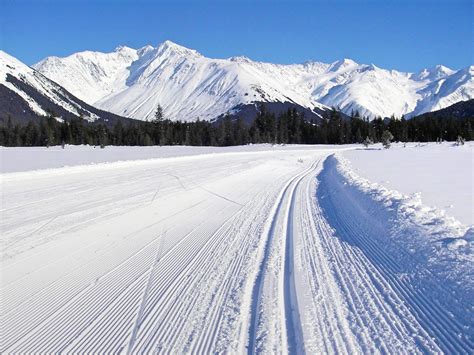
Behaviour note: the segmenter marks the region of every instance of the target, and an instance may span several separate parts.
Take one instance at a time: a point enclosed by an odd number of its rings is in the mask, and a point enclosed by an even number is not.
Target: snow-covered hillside
[[[77,98],[62,87],[39,72],[6,53],[0,50],[0,114],[3,119],[10,115],[15,119],[26,120],[33,120],[40,116],[46,116],[53,111],[58,119],[68,119],[72,117],[82,117],[88,121],[105,120],[113,120],[118,116],[97,109]]]
[[[49,57],[34,66],[38,70],[76,95],[89,103],[118,114],[141,119],[151,119],[158,103],[163,106],[168,117],[182,120],[211,119],[230,111],[238,105],[259,102],[290,102],[309,109],[330,107],[334,106],[349,114],[357,110],[363,115],[377,116],[412,115],[445,107],[474,97],[473,66],[456,72],[440,65],[417,73],[407,73],[379,68],[374,65],[359,64],[349,59],[342,60],[328,64],[316,62],[309,62],[302,64],[284,65],[256,62],[244,57],[234,57],[227,59],[210,59],[191,49],[186,48],[166,40],[156,48],[149,46],[136,50],[121,46],[111,53],[87,52],[77,53],[65,58]]]

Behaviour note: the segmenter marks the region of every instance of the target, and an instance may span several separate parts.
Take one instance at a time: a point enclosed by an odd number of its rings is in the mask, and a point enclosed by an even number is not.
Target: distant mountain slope
[[[474,99],[459,102],[445,108],[431,112],[425,113],[416,117],[437,118],[444,118],[448,117],[461,118],[474,118]]]
[[[470,100],[474,98],[474,82],[473,78],[474,72],[474,66],[471,66],[455,72],[448,76],[442,77],[430,83],[427,87],[420,91],[420,95],[423,97],[418,104],[413,114],[418,114],[442,109],[458,102]]]
[[[66,58],[47,58],[34,67],[54,80],[60,83],[85,100],[92,99],[91,103],[110,111],[139,119],[151,119],[158,103],[162,105],[167,116],[172,119],[193,120],[198,119],[211,120],[242,105],[258,102],[267,102],[292,103],[310,110],[318,109],[327,110],[327,108],[311,99],[302,91],[298,89],[295,80],[288,82],[287,78],[295,78],[299,72],[307,70],[316,65],[287,67],[254,62],[242,57],[228,59],[207,59],[197,52],[167,41],[156,48],[147,46],[132,53],[129,48],[121,47],[112,53],[78,53]],[[262,70],[263,66],[274,75],[269,75]],[[88,89],[84,93],[83,81]],[[101,93],[106,95],[97,100]],[[123,74],[128,71],[128,76]]]
[[[387,117],[404,115],[408,117],[448,106],[459,101],[474,98],[473,66],[457,71],[441,66],[423,70],[418,73],[407,73],[379,68],[374,65],[359,64],[349,59],[341,60],[330,64],[315,62],[287,65],[256,62],[244,57],[234,57],[227,59],[210,59],[191,49],[185,48],[167,40],[157,47],[147,46],[137,50],[121,46],[111,53],[85,52],[77,53],[65,58],[49,57],[33,66],[51,79],[57,82],[86,102],[118,114],[139,119],[151,119],[158,104],[162,105],[167,116],[172,119],[191,120],[201,119],[210,120],[228,112],[235,113],[241,108],[260,102],[296,105],[319,115],[330,107],[337,107],[347,114],[357,110],[362,115]]]
[[[74,96],[62,87],[49,79],[34,69],[27,66],[15,58],[0,50],[0,119],[5,121],[9,115],[15,120],[24,122],[34,120],[41,116],[45,116],[54,111],[56,117],[60,120],[68,120],[74,117],[82,117],[89,122],[100,121],[112,123],[122,117],[93,107]]]

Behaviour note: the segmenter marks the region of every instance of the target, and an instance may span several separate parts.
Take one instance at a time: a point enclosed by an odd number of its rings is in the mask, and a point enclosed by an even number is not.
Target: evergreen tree
[[[383,145],[385,149],[389,149],[391,145],[391,142],[393,139],[394,138],[391,132],[385,129],[381,135],[381,140]]]
[[[366,149],[367,148],[368,148],[369,145],[373,144],[372,140],[367,136],[363,142],[362,143]]]
[[[160,104],[158,104],[155,113],[155,121],[160,122],[162,122],[164,119],[164,115],[163,110]]]

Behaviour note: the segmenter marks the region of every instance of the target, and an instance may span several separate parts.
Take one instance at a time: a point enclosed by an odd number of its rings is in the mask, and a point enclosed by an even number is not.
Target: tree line
[[[379,118],[370,120],[366,117],[361,117],[356,111],[348,118],[343,118],[337,110],[333,109],[327,117],[319,120],[306,120],[303,114],[293,108],[276,115],[261,105],[255,118],[249,125],[243,119],[227,116],[215,122],[201,121],[189,122],[165,120],[161,107],[158,107],[155,119],[151,121],[117,121],[112,127],[102,123],[90,123],[81,118],[60,122],[51,115],[38,121],[25,124],[13,123],[10,116],[0,128],[0,146],[45,146],[65,144],[84,144],[100,146],[115,145],[141,146],[154,145],[224,146],[241,145],[252,143],[297,144],[335,144],[362,143],[368,139],[372,142],[382,142],[384,131],[390,131],[394,141],[407,142],[420,142],[444,140],[453,141],[460,136],[467,140],[474,140],[473,132],[474,118],[440,117],[423,116],[410,119],[390,117],[385,119]]]

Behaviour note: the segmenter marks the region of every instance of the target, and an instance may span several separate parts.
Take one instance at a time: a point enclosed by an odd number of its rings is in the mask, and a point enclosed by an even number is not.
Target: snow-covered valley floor
[[[82,148],[89,155],[68,164],[64,149],[62,160],[42,158],[56,149],[30,154],[31,169],[48,169],[29,172],[23,149],[2,149],[1,202],[1,312],[0,353],[110,353],[177,353],[242,352],[341,353],[368,352],[408,353],[425,352],[474,353],[474,230],[437,209],[427,207],[420,200],[364,179],[372,173],[360,165],[356,168],[366,173],[362,179],[350,167],[357,164],[350,147],[255,146],[228,149],[186,148],[159,160],[160,153],[132,148],[109,148],[110,158],[96,158],[102,151]],[[102,164],[61,167],[89,161]],[[436,163],[436,150],[424,158]],[[371,151],[367,159],[379,159]]]
[[[463,223],[469,225],[474,224],[474,204],[473,200],[474,176],[474,142],[468,142],[463,146],[457,146],[451,142],[445,142],[438,144],[432,143],[407,143],[404,148],[402,144],[394,144],[391,149],[386,150],[377,145],[369,149],[359,148],[345,151],[342,155],[350,161],[352,170],[358,175],[380,185],[400,192],[406,195],[418,195],[425,204],[445,211],[447,215],[454,217]]]

